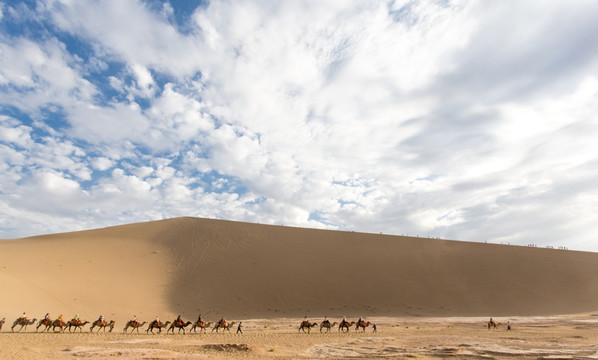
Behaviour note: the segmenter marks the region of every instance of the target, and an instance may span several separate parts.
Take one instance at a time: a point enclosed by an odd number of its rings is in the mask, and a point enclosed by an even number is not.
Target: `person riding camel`
[[[75,325],[79,325],[80,321],[79,316],[79,314],[75,314],[75,315],[72,320],[73,320],[74,324]]]
[[[136,317],[136,316],[135,314],[131,320],[131,324],[132,323],[134,327],[137,327],[138,323]]]
[[[63,314],[60,314],[57,320],[59,321],[60,326],[63,326]]]
[[[303,320],[303,324],[308,324],[308,319],[306,315],[305,315]]]
[[[25,321],[28,321],[26,314],[26,312],[23,312],[22,316],[17,320]]]
[[[156,317],[154,321],[154,322],[159,328],[161,325],[158,315],[156,315]]]
[[[49,325],[51,322],[50,316],[49,313],[46,313],[43,320],[43,324],[45,325]]]
[[[101,316],[98,319],[99,325],[103,325],[102,326],[106,323],[104,323],[104,319],[103,315],[99,315]]]
[[[219,326],[222,327],[226,327],[226,321],[223,316],[219,321]]]
[[[175,321],[178,326],[182,326],[183,325],[183,321],[180,314],[179,314],[176,320]]]
[[[330,322],[327,318],[327,316],[325,316],[323,322],[323,324],[330,324]]]
[[[361,325],[363,321],[363,318],[360,316],[357,323],[359,325]]]
[[[202,319],[201,314],[198,315],[197,324],[199,324],[201,327],[203,324],[203,323]]]

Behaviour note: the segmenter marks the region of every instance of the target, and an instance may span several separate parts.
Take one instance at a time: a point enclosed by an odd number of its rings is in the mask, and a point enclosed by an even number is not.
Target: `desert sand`
[[[301,319],[265,319],[244,321],[244,334],[226,333],[148,335],[143,331],[139,334],[122,334],[122,329],[115,329],[113,333],[88,333],[87,328],[80,333],[0,333],[0,358],[5,359],[219,359],[358,359],[385,358],[438,359],[442,358],[467,359],[598,359],[598,317],[590,314],[571,316],[497,318],[498,321],[511,321],[513,331],[507,331],[504,323],[495,330],[488,330],[485,326],[486,318],[372,318],[378,325],[376,334],[369,327],[365,333],[352,330],[348,333],[341,333],[335,329],[328,333],[321,333],[315,328],[310,334],[298,333],[297,326]]]
[[[0,241],[0,319],[7,317],[0,334],[0,359],[125,358],[193,358],[198,357],[289,358],[454,357],[508,358],[514,356],[588,358],[597,358],[598,317],[592,316],[598,307],[598,257],[596,253],[502,245],[464,242],[423,238],[297,228],[195,218],[180,218],[92,230]],[[186,320],[195,320],[200,312],[208,322],[224,317],[231,321],[244,321],[244,335],[212,333],[187,335],[145,334],[121,334],[126,321],[135,314],[140,321],[172,320],[179,314]],[[113,333],[90,334],[88,324],[81,333],[35,333],[34,326],[15,334],[9,331],[13,321],[25,311],[29,318],[41,318],[48,311],[53,319],[62,313],[67,320],[76,314],[91,322],[101,316],[117,322]],[[298,334],[297,328],[304,315],[319,323],[324,316],[338,322],[344,315],[353,320],[362,315],[378,325],[378,332],[340,333],[335,329],[329,334]],[[489,331],[484,327],[490,315],[500,322],[513,322],[513,332],[501,328]]]

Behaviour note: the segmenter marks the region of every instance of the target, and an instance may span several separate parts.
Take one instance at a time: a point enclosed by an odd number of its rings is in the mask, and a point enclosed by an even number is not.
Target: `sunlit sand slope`
[[[43,236],[0,242],[0,316],[19,315],[23,310],[32,313],[81,313],[88,317],[102,315],[124,320],[134,314],[141,318],[177,316],[195,317],[199,311],[206,317],[250,318],[346,316],[434,316],[539,315],[589,312],[598,309],[598,254],[593,253],[360,233],[306,229],[194,218],[179,218],[87,231]]]

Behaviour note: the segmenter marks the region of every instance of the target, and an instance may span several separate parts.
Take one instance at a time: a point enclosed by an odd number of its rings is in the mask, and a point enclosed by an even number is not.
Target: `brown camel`
[[[78,328],[82,333],[82,328],[87,324],[90,322],[86,320],[84,321],[72,319],[66,323],[65,328],[68,327],[69,332],[71,332],[71,329],[73,326],[75,333]]]
[[[49,331],[50,327],[52,326],[53,320],[44,318],[39,321],[36,327],[36,333],[38,330],[42,325],[46,327],[41,331]]]
[[[97,320],[93,322],[90,328],[90,331],[91,333],[94,327],[98,327],[98,332],[102,329],[103,329],[105,333],[106,329],[106,328],[110,328],[109,332],[113,332],[112,331],[115,325],[115,321],[113,320],[109,321],[111,322],[105,322],[107,321],[100,322],[100,320]]]
[[[349,331],[351,326],[355,325],[355,322],[353,321],[349,323],[348,321],[344,320],[339,324],[339,326],[338,330],[340,331],[342,330],[343,332],[347,331],[347,332]]]
[[[213,323],[211,322],[206,322],[202,321],[200,322],[195,322],[190,330],[191,331],[197,332],[196,329],[196,328],[200,328],[200,334],[202,330],[206,333],[206,329]]]
[[[146,333],[151,332],[153,335],[153,329],[158,329],[158,333],[161,333],[161,329],[164,327],[166,327],[172,322],[168,321],[164,323],[158,322],[155,320],[153,320],[149,325],[147,331],[146,329]]]
[[[497,329],[501,324],[502,323],[498,323],[494,321],[490,322],[488,322],[487,325],[488,330],[492,329],[490,328]]]
[[[307,321],[302,321],[301,325],[299,327],[299,332],[301,331],[305,332],[306,327],[308,329],[307,333],[310,333],[311,328],[317,326],[317,322],[311,323]]]
[[[148,322],[144,321],[143,323],[140,323],[136,321],[131,320],[129,321],[128,321],[124,329],[123,328],[123,333],[127,333],[126,332],[129,327],[132,328],[131,333],[136,330],[137,330],[137,334],[139,332],[139,328],[140,328]]]
[[[364,333],[366,328],[367,327],[372,323],[368,322],[370,321],[366,322],[363,320],[362,321],[357,323],[356,326],[356,331],[358,331],[360,327],[361,329],[362,327],[363,331]]]
[[[182,319],[181,321],[177,321],[175,320],[170,326],[167,331],[167,335],[172,329],[172,333],[174,334],[174,328],[178,328],[178,330],[179,334],[181,330],[182,330],[185,335],[185,328],[193,323],[191,321],[187,321],[186,323],[183,323]]]
[[[215,332],[219,332],[219,329],[223,329],[223,333],[225,330],[230,332],[230,328],[236,323],[235,321],[228,323],[230,322],[226,322],[222,323],[220,321],[213,327],[212,332],[215,330],[217,331]]]
[[[320,325],[320,332],[322,332],[322,329],[325,328],[326,328],[328,333],[329,332],[331,331],[329,330],[337,324],[337,322],[332,323],[332,324],[328,321],[324,322],[323,321]]]
[[[26,330],[28,325],[32,325],[33,324],[38,320],[34,318],[33,320],[28,320],[25,318],[19,317],[21,318],[16,319],[13,324],[10,330],[14,332],[14,328],[18,325],[20,325],[21,326],[18,331],[19,333],[25,326],[25,332]]]
[[[54,320],[51,325],[52,327],[53,332],[55,332],[56,327],[60,327],[60,331],[64,331],[66,328],[67,324],[65,321],[57,319],[58,320]]]
[[[5,322],[5,318],[3,318],[0,322],[0,330],[1,330],[3,325]]]

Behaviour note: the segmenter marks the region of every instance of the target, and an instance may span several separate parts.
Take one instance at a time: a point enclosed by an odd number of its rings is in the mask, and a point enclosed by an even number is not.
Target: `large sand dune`
[[[150,319],[157,314],[166,319],[177,314],[193,319],[200,312],[211,320],[224,316],[237,319],[300,317],[307,315],[311,317],[374,316],[485,316],[569,314],[593,311],[598,308],[598,254],[594,253],[383,235],[307,229],[192,218],[178,218],[95,230],[0,241],[0,315],[11,321],[26,310],[29,316],[64,313],[67,318],[78,312],[83,318],[91,319],[100,315],[122,321],[135,314],[139,319]]]

